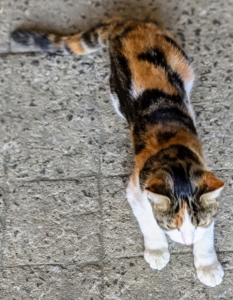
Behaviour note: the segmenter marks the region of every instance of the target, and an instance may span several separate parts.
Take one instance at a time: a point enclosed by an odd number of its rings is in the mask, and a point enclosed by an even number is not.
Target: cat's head
[[[218,203],[216,199],[220,194],[225,184],[212,173],[207,171],[199,170],[187,172],[181,172],[181,168],[172,173],[165,170],[159,170],[152,176],[146,186],[147,196],[151,204],[154,216],[159,226],[166,231],[169,236],[174,240],[183,244],[190,245],[200,239],[206,227],[210,226],[217,211]]]

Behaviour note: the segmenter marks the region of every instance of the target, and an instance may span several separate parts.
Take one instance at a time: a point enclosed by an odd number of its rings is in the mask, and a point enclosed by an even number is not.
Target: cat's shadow
[[[100,1],[100,6],[103,5],[102,14],[96,14],[96,17],[92,18],[90,17],[95,15],[95,7],[91,6],[87,9],[90,10],[90,16],[86,15],[84,20],[79,17],[82,13],[81,8],[77,17],[77,23],[71,22],[72,26],[67,26],[63,22],[63,16],[60,21],[58,16],[56,16],[56,21],[52,13],[48,10],[43,17],[43,9],[45,8],[39,6],[31,9],[31,15],[29,19],[21,19],[22,24],[13,29],[32,30],[48,33],[54,33],[60,35],[76,33],[80,31],[85,30],[106,18],[118,17],[127,18],[136,18],[136,19],[154,22],[163,27],[167,28],[171,27],[169,16],[161,12],[162,5],[155,2],[152,6],[150,1],[124,0],[120,1],[106,1],[106,7],[104,7],[105,1]],[[126,160],[131,164],[133,155],[131,150],[130,151],[129,157]],[[68,16],[69,12],[64,5],[64,14]],[[11,41],[11,51],[14,52],[14,45]],[[79,9],[77,4],[74,9],[74,15],[76,9]],[[40,24],[40,14],[42,19]],[[16,52],[20,49],[16,48]],[[128,170],[126,166],[126,174]],[[62,30],[58,29],[62,27]]]
[[[44,32],[49,33],[55,33],[59,35],[70,34],[76,33],[80,31],[86,30],[95,25],[99,22],[107,18],[111,18],[120,17],[128,19],[131,18],[146,21],[150,21],[155,23],[162,27],[170,29],[173,28],[174,30],[174,25],[170,24],[170,19],[167,15],[163,13],[161,9],[162,5],[155,2],[152,7],[150,1],[144,1],[130,0],[124,0],[122,1],[107,1],[106,5],[100,2],[99,5],[103,5],[102,9],[103,13],[95,15],[95,6],[89,6],[90,10],[90,17],[86,14],[84,19],[80,18],[80,13],[82,16],[82,10],[78,11],[78,6],[77,4],[73,11],[77,10],[77,22],[72,22],[72,26],[65,26],[63,22],[63,17],[59,22],[59,16],[56,17],[56,22],[52,22],[54,17],[50,12],[46,12],[46,18],[43,17],[44,11],[43,13],[42,9],[40,13],[40,7],[36,8],[31,8],[31,14],[30,18],[20,18],[20,23],[16,22],[17,25],[12,29],[32,30]],[[66,14],[66,7],[64,7],[64,14],[69,18],[69,10]],[[42,19],[40,23],[40,14]]]

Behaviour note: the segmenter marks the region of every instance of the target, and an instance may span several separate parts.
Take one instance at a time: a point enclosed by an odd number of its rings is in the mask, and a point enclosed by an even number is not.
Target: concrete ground
[[[55,300],[94,300],[103,299],[122,300],[233,299],[233,210],[232,205],[233,119],[232,93],[233,53],[233,0],[227,0],[144,1],[71,0],[0,0],[0,123],[0,149],[1,153],[0,174],[0,300],[34,299]],[[210,168],[227,184],[220,202],[219,214],[216,219],[215,243],[219,258],[224,267],[225,275],[223,283],[215,288],[206,287],[197,279],[193,263],[192,249],[170,242],[171,260],[163,271],[151,270],[143,258],[143,241],[137,223],[125,198],[125,188],[134,163],[127,125],[116,115],[110,103],[108,81],[110,63],[106,50],[86,57],[63,57],[40,54],[24,54],[21,49],[9,44],[9,32],[20,25],[34,26],[38,24],[65,32],[73,32],[77,29],[85,29],[94,24],[104,16],[117,14],[138,17],[156,17],[170,28],[192,59],[196,72],[196,81],[192,98],[197,117],[198,129]]]

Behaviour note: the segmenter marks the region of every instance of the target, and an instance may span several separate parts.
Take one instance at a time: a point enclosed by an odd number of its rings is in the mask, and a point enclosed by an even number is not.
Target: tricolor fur
[[[60,54],[76,54],[81,55],[90,53],[102,47],[109,47],[111,65],[110,88],[114,107],[119,115],[127,120],[129,125],[132,139],[135,157],[135,167],[127,191],[127,198],[138,221],[145,240],[145,258],[152,268],[161,269],[168,263],[169,259],[168,245],[165,233],[178,242],[189,245],[194,244],[194,261],[199,279],[207,285],[214,286],[222,282],[223,270],[217,259],[213,244],[213,218],[217,212],[218,205],[216,200],[225,184],[208,171],[197,135],[194,115],[190,101],[190,94],[194,80],[194,73],[188,58],[169,32],[150,22],[117,19],[106,21],[87,31],[69,36],[60,36],[38,32],[17,30],[11,36],[14,41],[30,49]]]

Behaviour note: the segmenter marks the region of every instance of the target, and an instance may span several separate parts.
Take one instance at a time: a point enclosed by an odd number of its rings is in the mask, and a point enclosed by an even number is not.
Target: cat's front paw
[[[214,264],[207,266],[201,266],[197,268],[197,275],[200,281],[206,285],[209,286],[214,287],[222,282],[222,279],[224,275],[224,272],[222,267],[218,261],[217,260]]]
[[[149,249],[145,249],[144,253],[144,257],[146,261],[150,266],[153,269],[161,270],[162,269],[166,266],[170,259],[170,255],[167,248],[164,248],[162,249],[153,250]]]

